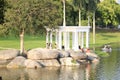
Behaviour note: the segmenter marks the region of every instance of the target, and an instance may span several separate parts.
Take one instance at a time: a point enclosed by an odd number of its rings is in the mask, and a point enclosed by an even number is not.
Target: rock
[[[92,51],[88,51],[87,53],[86,51],[87,59],[88,61],[93,62],[91,63],[99,62],[99,57],[93,52]]]
[[[18,68],[25,67],[24,63],[26,59],[27,58],[21,57],[23,56],[19,56],[17,57],[10,62],[7,66],[7,68]]]
[[[24,63],[26,68],[41,68],[42,67],[37,61],[28,59],[24,61],[26,62]]]
[[[29,53],[27,55],[29,59],[41,60],[45,60],[54,59],[58,58],[59,51],[58,50],[48,49],[36,48],[37,49],[33,49],[27,52]]]
[[[79,65],[81,64],[77,63],[78,62],[70,57],[66,57],[68,58],[60,58],[60,62],[62,66],[72,66]]]
[[[44,67],[54,66],[59,67],[60,66],[59,62],[55,59],[50,59],[52,60],[36,60],[40,63],[38,64],[42,64],[40,65]]]
[[[99,58],[98,55],[92,52],[87,52],[86,55],[89,56],[93,57],[94,58]]]
[[[7,64],[11,62],[11,60],[0,60],[0,69],[2,67],[6,67]]]
[[[67,51],[60,50],[59,53],[59,58],[70,57],[70,53]]]
[[[75,52],[70,52],[70,56],[74,59],[76,60],[85,59],[87,58],[87,55],[84,53],[79,52],[81,51],[73,51]]]
[[[92,61],[92,63],[98,63],[99,61],[99,59],[94,58]]]
[[[87,60],[86,59],[84,60],[77,60],[78,63],[83,64],[87,64]]]
[[[87,60],[91,62],[94,60],[94,57],[90,56],[89,57],[88,55]]]
[[[0,60],[10,60],[14,58],[20,54],[19,50],[13,49],[10,49],[6,50],[0,50]]]

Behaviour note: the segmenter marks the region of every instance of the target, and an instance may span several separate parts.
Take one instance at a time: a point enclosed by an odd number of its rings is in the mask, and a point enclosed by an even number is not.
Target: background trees
[[[23,30],[24,28],[25,33],[34,35],[39,34],[41,34],[45,32],[44,26],[46,26],[50,28],[57,28],[62,25],[63,20],[62,15],[63,17],[63,5],[61,1],[62,0],[52,0],[46,1],[48,0],[0,0],[0,36],[18,36],[22,28]],[[93,13],[95,13],[96,22],[95,20],[95,22],[97,26],[103,25],[101,26],[106,27],[116,27],[119,23],[120,25],[120,5],[115,2],[115,0],[105,0],[101,3],[98,4],[99,0],[66,0],[66,25],[87,25],[88,21],[87,23],[88,15],[89,17],[90,26],[92,26],[93,17]]]
[[[120,5],[117,4],[115,0],[104,0],[102,3],[98,4],[98,7],[96,15],[97,20],[97,24],[99,25],[103,25],[102,26],[107,28],[108,27],[116,27],[119,23],[120,25]]]
[[[1,25],[4,21],[4,0],[0,0],[0,23]]]
[[[14,35],[19,35],[19,32],[24,30],[22,29],[24,29],[25,33],[30,34],[36,34],[41,32],[44,26],[46,26],[50,28],[57,28],[57,26],[62,24],[62,13],[61,15],[62,8],[60,8],[61,3],[57,1],[51,0],[48,1],[44,0],[24,0],[26,1],[22,0],[7,0],[8,5],[7,6],[7,11],[6,9],[4,20],[5,20],[4,25],[8,32],[7,35],[11,35],[16,34]]]

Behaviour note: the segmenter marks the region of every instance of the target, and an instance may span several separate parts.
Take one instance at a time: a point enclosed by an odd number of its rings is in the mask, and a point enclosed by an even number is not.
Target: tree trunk
[[[81,26],[81,11],[79,7],[79,26]]]
[[[63,25],[65,28],[66,24],[66,22],[65,15],[66,17],[65,12],[66,12],[65,9],[65,0],[63,0]]]
[[[90,26],[90,16],[88,14],[88,26]]]
[[[78,43],[79,41],[79,46],[81,46],[82,45],[81,40],[82,42],[81,38],[82,40],[82,35],[80,31],[79,34],[79,39]],[[81,27],[81,11],[79,7],[79,27]]]
[[[95,44],[95,11],[93,14],[93,44]]]
[[[20,54],[22,55],[24,52],[24,30],[23,28],[20,34]]]

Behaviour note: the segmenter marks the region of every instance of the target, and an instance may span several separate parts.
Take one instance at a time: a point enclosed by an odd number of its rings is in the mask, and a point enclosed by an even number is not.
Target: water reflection
[[[91,67],[91,64],[86,64],[88,65],[75,66],[77,67],[73,66],[75,67],[53,67],[55,68],[51,67],[47,68],[33,69],[8,69],[4,68],[0,69],[0,76],[2,76],[3,80],[86,80],[84,79],[89,80]]]
[[[60,78],[57,80],[84,80],[85,76],[84,78],[85,70],[85,66],[83,65],[79,67],[62,67],[60,71]]]
[[[101,59],[100,63],[96,71],[97,71],[97,78],[96,76],[97,80],[119,80],[120,78],[120,67],[117,66],[120,66],[120,53],[119,55],[120,51],[116,49],[113,49],[112,53],[109,54],[111,55],[107,58],[105,58]]]
[[[92,65],[88,64],[86,66],[86,80],[89,80],[90,74],[91,66]]]
[[[37,70],[33,69],[26,69],[27,74],[28,72],[29,80],[57,80],[57,79],[59,76],[60,69],[56,67],[54,68],[50,68],[36,69]]]
[[[26,75],[24,74],[26,74],[24,70],[18,69],[12,69],[0,68],[0,76],[1,76],[3,80],[28,80]]]

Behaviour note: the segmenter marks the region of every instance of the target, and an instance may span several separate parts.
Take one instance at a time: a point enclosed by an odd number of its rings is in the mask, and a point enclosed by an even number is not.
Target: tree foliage
[[[120,20],[118,18],[120,15],[119,11],[120,13],[120,5],[119,5],[114,1],[116,0],[105,0],[98,5],[98,9],[97,13],[100,14],[96,16],[98,20],[99,23],[97,24],[101,23],[107,27],[108,26],[117,26],[118,25]]]
[[[1,25],[4,21],[4,7],[5,5],[4,0],[0,0],[0,23]]]
[[[46,26],[53,29],[57,28],[62,25],[63,7],[63,5],[62,0],[0,0],[0,36],[18,35],[22,28],[23,29],[24,29],[26,34],[39,34],[44,32],[44,26]],[[116,25],[120,24],[120,5],[115,2],[115,0],[105,0],[102,2],[99,1],[101,0],[65,0],[66,2],[66,25],[75,26],[79,25],[80,18],[81,18],[81,22],[85,23],[86,25],[88,16],[90,16],[90,21],[92,24],[92,16],[95,11],[96,14],[96,24],[99,25],[103,25],[103,27],[110,26],[118,26]]]
[[[57,26],[61,24],[62,21],[61,16],[62,18],[61,11],[62,11],[60,5],[62,4],[57,1],[49,0],[50,1],[42,0],[7,0],[8,6],[7,5],[7,10],[5,14],[5,21],[4,26],[6,26],[8,33],[8,35],[15,34],[19,34],[19,31],[20,33],[21,29],[24,29],[29,35],[29,33],[31,34],[35,34],[40,31],[39,30],[45,26],[49,27],[50,28],[57,28]]]

